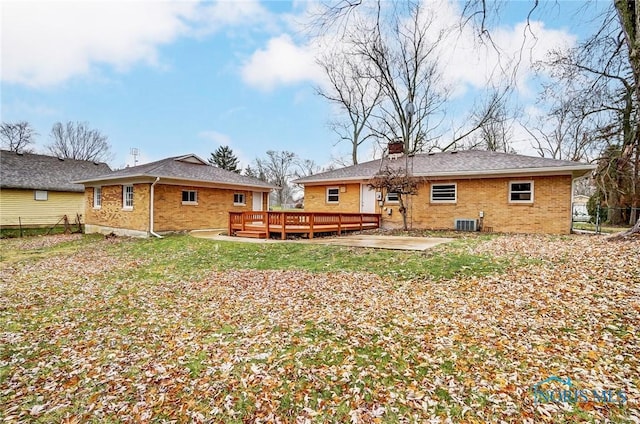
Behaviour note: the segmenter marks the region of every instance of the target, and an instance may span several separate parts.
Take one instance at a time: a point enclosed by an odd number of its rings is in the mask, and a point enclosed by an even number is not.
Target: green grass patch
[[[302,270],[312,272],[370,272],[386,277],[392,277],[402,281],[416,279],[445,279],[468,276],[480,276],[503,272],[509,265],[519,260],[513,257],[510,261],[486,255],[477,255],[469,252],[470,247],[481,242],[482,238],[460,240],[425,251],[405,251],[295,243],[264,244],[218,241],[194,238],[187,236],[172,236],[161,239],[150,239],[121,244],[115,247],[129,257],[150,262],[144,270],[132,270],[137,276],[165,280],[169,278],[197,278],[208,270],[254,269],[259,270]]]
[[[600,225],[600,232],[610,234],[621,232],[631,228],[631,225],[627,226],[611,226],[606,224]],[[589,222],[573,222],[572,228],[576,230],[591,231],[596,232],[596,224]]]
[[[29,237],[49,235],[56,235],[65,233],[65,228],[62,224],[62,226],[45,227],[41,227],[15,228],[0,228],[0,238],[12,238]],[[77,224],[71,227],[71,232],[78,232]]]

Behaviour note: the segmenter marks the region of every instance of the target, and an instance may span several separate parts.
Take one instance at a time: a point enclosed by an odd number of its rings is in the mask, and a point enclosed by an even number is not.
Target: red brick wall
[[[407,202],[409,224],[412,228],[429,229],[454,229],[455,219],[478,219],[480,211],[484,212],[484,228],[491,228],[496,232],[540,233],[563,234],[570,233],[571,223],[571,200],[572,178],[568,176],[551,176],[444,180],[432,181],[436,183],[457,183],[457,202],[452,204],[434,203],[430,202],[431,182],[427,181],[420,184],[417,195],[409,197]],[[325,186],[305,186],[305,211],[329,211],[360,212],[360,184],[347,184],[347,193],[341,193],[340,204],[336,205],[325,203],[326,188],[341,185],[332,184]],[[509,202],[509,181],[534,181],[534,202],[530,204],[515,204]],[[376,203],[376,212],[381,213],[384,227],[402,227],[402,220],[398,204],[387,203],[381,208]],[[388,210],[393,212],[388,216]]]
[[[349,184],[333,184],[325,186],[305,186],[304,193],[304,210],[318,212],[360,212],[360,183],[351,183]],[[339,188],[339,203],[326,203],[326,191],[328,187],[335,187]]]
[[[219,228],[228,228],[229,211],[252,211],[253,191],[239,190],[166,185],[159,184],[154,187],[155,204],[154,213],[154,228],[155,232]],[[182,204],[182,190],[195,190],[197,194],[197,205]],[[245,206],[234,206],[234,193],[243,193],[245,197]],[[263,209],[266,209],[266,193],[263,197]]]
[[[98,209],[93,208],[94,188],[87,188],[85,192],[85,224],[143,231],[148,231],[149,225],[149,206],[150,184],[146,183],[144,184],[134,184],[134,200],[132,209],[127,209],[123,208],[123,185],[118,185],[102,186],[102,206]]]

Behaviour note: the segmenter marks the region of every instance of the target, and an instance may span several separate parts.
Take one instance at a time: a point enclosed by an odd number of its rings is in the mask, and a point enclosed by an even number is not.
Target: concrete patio
[[[383,249],[423,251],[443,243],[447,243],[455,239],[449,238],[392,236],[359,234],[351,235],[345,235],[338,237],[329,237],[309,239],[282,240],[268,239],[258,239],[220,235],[225,230],[211,230],[209,231],[192,231],[190,234],[195,237],[223,241],[250,243],[301,243],[310,244],[333,245],[352,247],[359,247]]]

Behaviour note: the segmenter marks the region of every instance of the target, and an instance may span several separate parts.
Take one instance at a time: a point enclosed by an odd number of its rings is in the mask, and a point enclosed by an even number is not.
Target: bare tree
[[[389,193],[397,193],[399,202],[399,212],[401,213],[403,221],[403,229],[408,231],[408,226],[406,202],[408,196],[416,195],[419,181],[416,177],[411,176],[407,169],[400,167],[392,167],[388,165],[382,169],[369,181],[368,186],[382,192],[385,197]]]
[[[326,30],[339,22],[340,27],[338,31],[347,45],[344,52],[340,52],[344,57],[333,55],[331,61],[326,61],[325,73],[338,72],[339,87],[334,84],[334,92],[343,93],[342,87],[356,88],[363,86],[361,81],[373,81],[376,102],[367,102],[367,108],[352,108],[348,110],[353,129],[355,123],[366,129],[380,141],[393,142],[402,141],[405,157],[405,166],[401,168],[385,168],[370,182],[371,186],[397,193],[400,199],[404,228],[407,229],[407,212],[405,206],[408,197],[414,194],[416,180],[411,174],[410,158],[416,153],[435,149],[444,150],[455,148],[457,144],[497,116],[497,112],[508,90],[496,90],[481,108],[476,109],[474,119],[468,119],[464,128],[455,130],[452,139],[443,144],[445,109],[451,95],[440,66],[443,44],[453,28],[441,28],[434,15],[424,3],[416,1],[396,2],[368,2],[374,8],[366,8],[355,11],[361,4],[347,1],[326,7],[324,18],[320,18],[322,28]],[[351,67],[349,72],[342,72],[341,64],[358,64]],[[350,103],[337,95],[329,99],[344,104]],[[359,97],[365,90],[358,91]]]
[[[53,125],[50,135],[52,139],[52,143],[46,146],[49,152],[57,157],[100,162],[107,162],[112,159],[111,147],[108,141],[108,137],[104,135],[98,130],[89,128],[88,123],[76,122],[67,122],[65,126],[59,122]]]
[[[637,88],[624,38],[621,32],[618,16],[613,9],[603,16],[603,22],[598,32],[572,49],[552,51],[546,64],[552,78],[564,88],[564,95],[570,111],[574,114],[573,120],[581,125],[586,121],[593,123],[589,132],[594,135],[583,141],[584,133],[573,134],[573,150],[582,149],[581,144],[593,145],[588,139],[600,140],[606,147],[599,161],[598,173],[605,173],[595,181],[606,182],[598,185],[609,210],[609,222],[620,225],[625,218],[622,210],[630,207],[633,212],[626,219],[631,225],[639,218],[635,213],[640,206],[640,172],[638,160],[640,156],[640,99],[636,96]]]
[[[503,104],[510,89],[492,90],[487,99],[480,107],[474,107],[462,128],[456,128],[452,131],[444,125],[450,93],[440,65],[443,46],[455,28],[442,28],[435,15],[424,3],[416,1],[394,2],[362,2],[340,1],[325,6],[324,13],[314,21],[322,30],[342,33],[342,41],[346,46],[343,51],[333,53],[330,60],[321,60],[327,74],[333,75],[334,85],[332,92],[343,93],[347,89],[356,91],[356,97],[370,99],[365,103],[366,107],[349,107],[348,112],[350,120],[348,128],[368,129],[368,134],[375,136],[381,142],[402,141],[406,154],[412,154],[423,151],[451,149],[496,117],[496,109]],[[347,99],[334,94],[328,99],[345,104],[354,103]],[[452,139],[445,142],[443,135],[448,132],[453,134]],[[377,95],[362,96],[367,90]],[[349,72],[343,72],[348,63]],[[362,82],[366,81],[366,91]]]
[[[259,158],[255,160],[255,166],[257,175],[263,179],[277,186],[276,193],[276,200],[280,206],[287,203],[292,193],[292,188],[290,183],[291,179],[295,176],[294,167],[298,161],[296,154],[288,151],[278,151],[268,150],[266,158]]]
[[[640,2],[636,0],[635,1],[623,0],[614,0],[614,7],[618,16],[623,36],[628,52],[628,58],[632,72],[635,88],[635,97],[640,100]]]
[[[358,150],[363,143],[375,135],[368,128],[368,122],[371,114],[380,101],[381,95],[381,89],[374,79],[366,77],[367,72],[363,69],[364,64],[358,61],[351,55],[344,52],[340,54],[335,52],[319,57],[317,62],[323,70],[330,85],[326,88],[318,87],[317,93],[332,103],[338,105],[342,118],[336,118],[329,124],[342,141],[350,142],[351,148],[351,164],[358,164]]]
[[[494,151],[510,153],[514,151],[511,147],[511,139],[513,132],[512,124],[513,122],[507,115],[508,113],[505,107],[501,107],[495,109],[491,115],[487,116],[483,123],[478,129],[473,147],[489,151]]]
[[[33,152],[32,145],[35,144],[35,138],[38,134],[32,126],[27,121],[20,121],[16,122],[3,122],[0,127],[0,139],[2,143],[2,147],[8,150],[18,153],[29,153]]]
[[[454,135],[452,143],[444,149],[459,146],[468,149],[479,149],[491,151],[497,151],[510,153],[514,151],[511,146],[511,141],[513,130],[513,126],[519,111],[515,108],[508,108],[507,103],[513,86],[508,85],[502,88],[491,88],[483,103],[479,106],[474,106],[471,111],[470,124],[466,130],[459,136]]]
[[[365,68],[369,73],[368,77],[374,79],[381,88],[383,96],[379,106],[373,114],[376,122],[372,128],[381,140],[393,141],[400,140],[404,143],[404,151],[409,154],[429,149],[439,137],[434,133],[444,119],[443,107],[449,95],[448,89],[443,85],[442,74],[438,60],[438,47],[446,32],[434,30],[434,18],[424,10],[424,6],[418,3],[408,2],[395,5],[391,11],[382,11],[379,2],[376,20],[370,23],[362,21],[356,27],[357,34],[363,34],[357,38],[353,38],[354,50],[369,66]]]
[[[524,127],[534,141],[534,147],[541,157],[548,157],[561,160],[580,161],[591,161],[598,155],[601,148],[596,132],[598,125],[588,108],[577,98],[570,99],[557,92],[557,87],[547,87],[541,98],[552,99],[553,104],[549,106],[546,114],[538,117],[534,123]]]
[[[310,159],[298,159],[295,164],[297,169],[294,173],[295,178],[301,178],[313,175],[323,170],[312,160]]]

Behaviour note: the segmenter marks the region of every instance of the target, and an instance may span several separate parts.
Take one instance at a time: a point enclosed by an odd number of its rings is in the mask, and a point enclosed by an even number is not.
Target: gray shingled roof
[[[421,154],[407,158],[403,156],[396,159],[384,158],[309,176],[293,181],[300,184],[330,181],[367,180],[388,165],[393,168],[404,168],[408,162],[409,168],[414,176],[435,178],[440,177],[471,176],[485,176],[507,174],[518,174],[554,172],[565,172],[569,174],[584,174],[596,167],[593,165],[576,162],[495,152],[476,150]]]
[[[19,154],[11,151],[4,150],[0,152],[0,187],[3,188],[56,191],[84,192],[84,185],[72,182],[77,180],[109,172],[110,168],[107,164],[94,162],[69,159],[60,159],[56,157],[29,153]]]
[[[200,183],[213,183],[269,189],[277,188],[272,185],[256,178],[246,176],[209,165],[196,156],[192,154],[167,158],[154,162],[118,170],[102,175],[97,175],[87,179],[79,179],[79,183],[89,183],[102,181],[144,178],[154,178],[182,180],[195,184]]]

